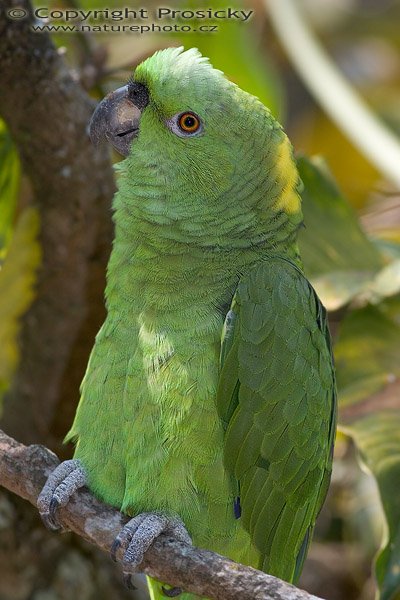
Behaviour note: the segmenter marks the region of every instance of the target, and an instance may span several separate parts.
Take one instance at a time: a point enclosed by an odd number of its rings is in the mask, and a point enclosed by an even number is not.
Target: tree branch
[[[239,564],[212,552],[191,547],[165,536],[161,536],[146,553],[142,566],[143,572],[169,584],[181,587],[185,590],[216,600],[307,600],[320,600],[320,599],[276,578],[251,568]],[[27,500],[35,506],[38,495],[44,484],[47,477],[59,462],[57,457],[42,445],[23,446],[0,430],[0,485]],[[64,526],[108,553],[113,542],[127,518],[118,511],[99,502],[84,488],[74,495],[67,507],[60,509],[60,521]]]

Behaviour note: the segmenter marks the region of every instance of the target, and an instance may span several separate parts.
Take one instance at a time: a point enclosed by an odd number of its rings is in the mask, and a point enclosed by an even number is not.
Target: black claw
[[[168,589],[163,586],[161,588],[164,595],[168,597],[175,597],[179,596],[182,592],[182,590],[180,587],[176,587],[170,588]]]
[[[47,515],[42,516],[42,519],[47,527],[52,531],[60,531],[64,528],[58,523],[57,515],[57,511],[60,505],[59,501],[53,496],[49,505],[49,511]]]
[[[117,562],[117,552],[121,546],[121,543],[117,536],[114,541],[111,547],[110,551],[110,555],[111,559],[115,562]]]
[[[52,498],[49,505],[49,514],[51,519],[55,522],[55,515],[60,504],[56,497],[52,497]]]
[[[123,573],[123,580],[126,587],[131,590],[135,590],[137,589],[135,585],[133,583],[132,575],[129,573]]]
[[[58,532],[63,529],[62,528],[53,517],[50,513],[46,513],[48,514],[41,514],[41,519],[44,524],[46,528],[53,532]]]

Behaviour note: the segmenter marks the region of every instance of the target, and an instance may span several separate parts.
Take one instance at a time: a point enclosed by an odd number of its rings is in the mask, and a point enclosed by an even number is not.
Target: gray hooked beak
[[[130,100],[128,84],[108,94],[98,105],[93,114],[89,124],[89,134],[92,141],[96,145],[100,143],[102,138],[106,138],[120,154],[126,157],[129,153],[131,142],[138,135],[141,110]]]

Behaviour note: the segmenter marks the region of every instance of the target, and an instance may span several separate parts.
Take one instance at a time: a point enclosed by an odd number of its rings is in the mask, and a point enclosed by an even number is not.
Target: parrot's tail
[[[162,583],[154,579],[147,577],[147,581],[151,600],[166,600],[170,597],[175,597],[179,600],[208,600],[204,597],[201,597],[194,594],[188,593],[179,593],[179,588],[174,588],[166,584],[162,584]]]

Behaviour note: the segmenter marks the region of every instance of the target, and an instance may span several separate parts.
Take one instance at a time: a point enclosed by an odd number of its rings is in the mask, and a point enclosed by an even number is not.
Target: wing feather
[[[325,497],[330,477],[336,414],[335,385],[330,342],[325,312],[313,289],[300,270],[287,259],[272,257],[255,266],[240,280],[229,315],[221,350],[221,373],[217,399],[219,412],[226,428],[224,453],[227,471],[236,478],[239,484],[243,526],[248,530],[261,557],[259,566],[277,576],[291,581],[299,573],[317,516]]]

